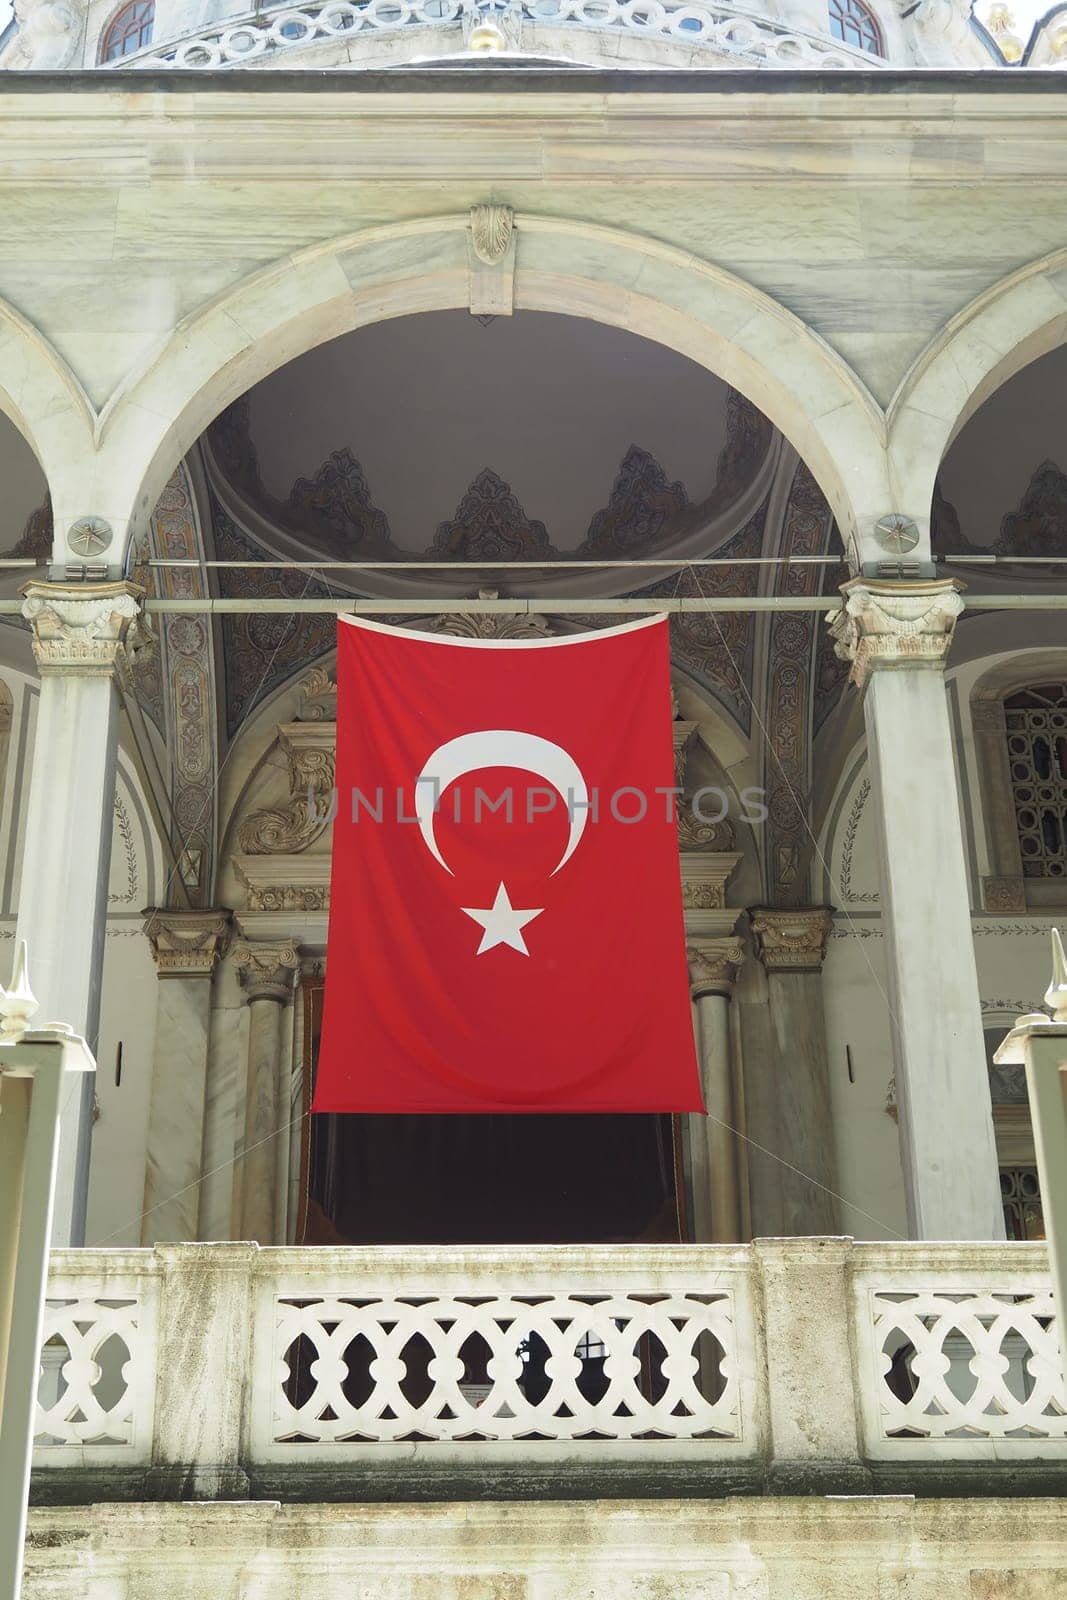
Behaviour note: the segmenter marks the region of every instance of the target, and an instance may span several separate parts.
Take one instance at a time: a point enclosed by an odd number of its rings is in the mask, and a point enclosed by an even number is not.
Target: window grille
[[[1041,1240],[1046,1238],[1037,1170],[1035,1166],[1022,1165],[1000,1167],[1000,1183],[1007,1238],[1014,1241]]]
[[[154,23],[154,0],[133,0],[119,10],[104,33],[100,51],[100,62],[110,62],[132,54],[150,44],[152,40]]]
[[[1024,878],[1067,879],[1067,683],[1029,687],[1005,700],[1004,708],[1013,799]]]

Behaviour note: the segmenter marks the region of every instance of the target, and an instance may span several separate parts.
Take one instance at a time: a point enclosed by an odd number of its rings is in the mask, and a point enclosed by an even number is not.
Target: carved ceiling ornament
[[[193,977],[210,978],[219,957],[223,952],[230,934],[231,914],[228,910],[183,910],[154,908],[145,914],[144,932],[149,941],[160,978]]]
[[[544,524],[529,518],[508,483],[490,468],[484,468],[469,485],[452,519],[438,525],[429,553],[433,559],[491,562],[495,560],[520,561],[555,558],[560,554],[551,544]]]
[[[477,558],[460,549],[441,550],[440,532],[427,548],[409,551],[396,544],[385,513],[373,503],[366,470],[348,445],[334,451],[310,478],[299,479],[285,500],[267,491],[259,473],[257,452],[250,433],[251,405],[247,395],[228,407],[209,428],[210,454],[231,484],[269,520],[299,540],[318,531],[332,554],[403,561],[416,559]],[[731,388],[726,395],[725,441],[719,455],[715,485],[703,501],[690,502],[684,483],[671,481],[653,454],[633,443],[622,458],[606,505],[593,518],[575,555],[637,554],[687,534],[720,515],[753,483],[774,437],[771,423],[753,404]],[[512,539],[507,559],[535,559],[557,553],[545,538]],[[506,518],[517,527],[544,531],[542,525],[529,522],[517,500]],[[505,496],[512,492],[499,474],[487,466],[467,491],[468,497],[486,475]],[[444,528],[463,522],[462,507]],[[250,555],[263,553],[254,545]]]
[[[94,584],[30,581],[21,588],[24,599],[22,615],[32,625],[34,658],[42,675],[109,675],[128,666],[130,658],[152,638],[142,613],[143,590],[140,586],[124,581]]]
[[[341,559],[402,559],[402,552],[392,541],[388,520],[384,512],[373,503],[363,467],[346,446],[331,453],[311,479],[300,478],[292,485],[286,506],[295,522],[310,527],[320,535],[329,553]]]
[[[765,625],[768,633],[767,671],[763,719],[767,734],[763,749],[765,800],[768,814],[763,839],[768,897],[781,907],[805,902],[810,892],[810,864],[813,846],[810,818],[812,678],[816,633],[816,612],[802,614],[784,611],[773,613]],[[835,529],[832,512],[805,463],[800,462],[793,476],[782,531],[783,555],[796,557],[822,555],[830,551]],[[784,566],[775,576],[776,592],[792,597],[819,593],[822,583],[822,569],[808,561]]]
[[[407,625],[417,630],[427,625],[430,631],[450,636],[474,639],[508,639],[549,637],[554,633],[546,617],[536,613],[512,612],[445,614],[432,618],[428,625],[419,617]],[[479,600],[495,600],[499,598],[498,590],[482,589],[478,595]]]
[[[768,972],[808,972],[821,970],[833,922],[833,910],[827,906],[795,909],[760,908],[750,911],[750,924],[757,941],[757,951],[760,959]]]
[[[266,808],[250,813],[238,827],[238,847],[246,855],[300,854],[323,834],[331,819],[329,804],[335,780],[335,724],[322,722],[299,722],[279,726],[278,741],[288,765],[290,798],[284,806]]]
[[[827,616],[838,657],[851,662],[850,680],[862,688],[872,670],[908,667],[943,668],[958,618],[965,606],[960,591],[963,586],[956,579],[890,583],[857,578],[842,586],[844,605]]]

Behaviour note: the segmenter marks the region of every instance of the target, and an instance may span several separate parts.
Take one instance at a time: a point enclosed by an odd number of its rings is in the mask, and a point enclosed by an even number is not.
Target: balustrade
[[[744,1245],[494,1249],[285,1249],[230,1244],[55,1252],[46,1319],[35,1463],[38,1471],[126,1467],[179,1492],[237,1492],[251,1475],[391,1461],[403,1473],[419,1462],[665,1464],[713,1473],[718,1466],[768,1476],[785,1467],[848,1482],[888,1462],[1067,1461],[1067,1404],[1043,1245],[852,1244],[844,1240],[794,1239]]]

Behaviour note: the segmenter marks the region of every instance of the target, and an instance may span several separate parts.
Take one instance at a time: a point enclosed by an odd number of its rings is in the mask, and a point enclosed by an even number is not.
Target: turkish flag
[[[338,618],[337,788],[323,1028],[313,1109],[319,1112],[665,1112],[702,1110],[690,1009],[676,825],[667,620],[663,617],[565,639],[478,640],[406,631],[356,618]]]

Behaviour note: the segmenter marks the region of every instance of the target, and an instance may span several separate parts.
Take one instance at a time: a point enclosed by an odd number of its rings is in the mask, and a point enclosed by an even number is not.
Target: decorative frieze
[[[253,943],[243,940],[234,948],[234,960],[240,982],[247,1001],[270,999],[285,1005],[292,997],[295,975],[300,970],[301,960],[297,945],[286,940],[278,943]]]
[[[230,933],[231,913],[227,910],[194,910],[153,908],[145,914],[144,931],[149,941],[160,978],[185,977],[211,978],[217,960],[224,949]]]
[[[78,675],[107,676],[126,665],[136,651],[149,643],[152,637],[142,616],[143,588],[127,581],[94,584],[41,582],[33,579],[22,587],[23,600],[22,615],[32,625],[34,658],[42,675]]]
[[[704,940],[687,944],[687,955],[692,999],[697,999],[708,993],[724,995],[728,997],[732,994],[738,971],[745,958],[745,947],[739,937],[733,936],[727,938]]]
[[[716,911],[726,909],[726,888],[742,857],[738,852],[723,851],[693,854],[683,852],[681,859],[683,904],[686,911]]]
[[[997,914],[1014,914],[1025,915],[1027,911],[1026,890],[1025,879],[1021,876],[991,876],[982,879],[983,904],[986,912]]]
[[[762,908],[752,910],[750,914],[751,928],[757,940],[758,955],[768,972],[804,972],[821,970],[834,917],[830,907],[796,909]]]
[[[257,912],[294,911],[304,913],[326,911],[329,903],[330,856],[323,854],[314,856],[304,855],[238,856],[232,859],[236,875],[248,891],[247,910]]]
[[[838,658],[851,662],[850,680],[862,688],[872,670],[888,668],[943,667],[952,639],[956,622],[965,607],[957,580],[881,582],[857,578],[841,586],[845,604],[827,618]]]
[[[336,731],[333,722],[299,722],[279,726],[279,743],[288,764],[290,799],[285,805],[267,808],[250,814],[239,826],[238,840],[241,851],[247,855],[268,854],[292,854],[304,851],[321,836],[330,821],[330,801],[334,784]]]

